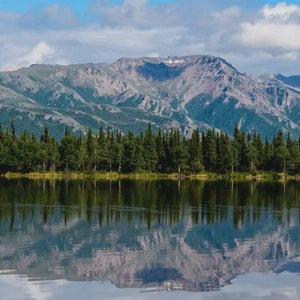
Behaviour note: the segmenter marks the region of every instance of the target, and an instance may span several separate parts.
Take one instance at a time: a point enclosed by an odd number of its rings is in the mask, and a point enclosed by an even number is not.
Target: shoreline
[[[160,179],[181,180],[187,179],[192,180],[256,180],[254,181],[267,180],[283,181],[292,180],[300,180],[300,176],[293,176],[287,175],[283,173],[259,173],[254,175],[247,173],[220,174],[212,173],[186,174],[173,173],[169,174],[149,173],[140,173],[124,174],[113,172],[112,173],[106,172],[105,173],[99,172],[92,173],[78,172],[43,172],[21,173],[16,173],[9,172],[1,174],[0,175],[1,178],[14,179],[20,179],[24,178],[31,179],[78,179],[111,180],[127,179],[138,180]]]

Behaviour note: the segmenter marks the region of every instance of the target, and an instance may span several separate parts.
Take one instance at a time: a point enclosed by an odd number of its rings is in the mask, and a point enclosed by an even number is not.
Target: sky
[[[0,2],[0,70],[7,70],[29,66],[34,63],[61,64],[113,62],[122,57],[140,57],[145,56],[160,57],[208,54],[222,57],[231,63],[240,71],[255,75],[261,75],[265,73],[280,73],[286,75],[300,75],[300,1],[290,0],[286,2],[271,0],[129,0],[10,0]]]

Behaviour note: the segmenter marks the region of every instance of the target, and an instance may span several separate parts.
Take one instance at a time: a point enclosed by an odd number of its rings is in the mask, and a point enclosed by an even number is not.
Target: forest
[[[271,140],[262,140],[260,133],[245,133],[236,126],[231,137],[226,133],[209,130],[201,132],[196,128],[189,137],[182,136],[177,128],[167,131],[159,130],[155,133],[150,123],[146,131],[136,135],[131,131],[126,134],[101,127],[97,135],[89,128],[86,135],[73,135],[66,126],[63,138],[59,141],[49,135],[48,129],[44,128],[44,132],[39,138],[24,131],[18,136],[13,121],[10,127],[5,129],[0,125],[0,173],[15,172],[21,173],[38,172],[74,172],[116,172],[125,174],[130,173],[172,173],[195,174],[203,172],[210,173],[226,174],[234,172],[247,172],[251,173],[264,172],[275,172],[295,175],[300,173],[300,141],[292,139],[291,135],[280,130]]]

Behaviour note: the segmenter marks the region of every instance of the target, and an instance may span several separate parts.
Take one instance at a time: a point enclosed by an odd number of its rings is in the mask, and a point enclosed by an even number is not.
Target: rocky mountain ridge
[[[231,133],[236,123],[247,131],[257,130],[264,136],[272,136],[275,131],[282,128],[297,137],[300,132],[300,76],[285,77],[279,74],[256,77],[241,73],[224,59],[208,55],[160,58],[123,58],[112,64],[88,64],[64,66],[55,65],[35,65],[15,71],[0,72],[0,121],[7,126],[13,118],[18,126],[40,134],[46,125],[54,135],[60,136],[67,124],[73,131],[85,133],[89,126],[98,131],[100,124],[124,131],[132,130],[138,133],[145,128],[150,121],[156,128],[161,127],[165,129],[172,127],[180,128],[181,132],[187,135],[195,128],[205,129],[213,127]]]

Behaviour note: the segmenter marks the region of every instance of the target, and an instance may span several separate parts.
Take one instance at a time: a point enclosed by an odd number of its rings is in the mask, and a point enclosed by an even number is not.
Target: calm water
[[[54,181],[0,180],[0,299],[8,300],[48,299],[212,299],[300,299],[300,232],[299,228],[300,210],[300,183],[221,182],[175,181]]]

